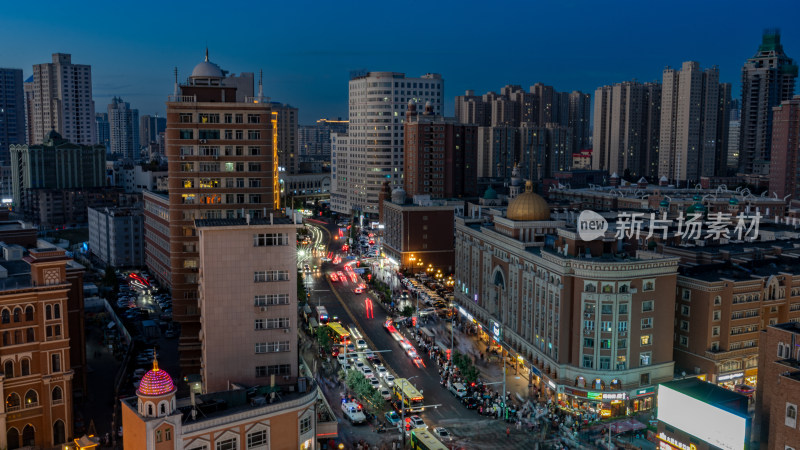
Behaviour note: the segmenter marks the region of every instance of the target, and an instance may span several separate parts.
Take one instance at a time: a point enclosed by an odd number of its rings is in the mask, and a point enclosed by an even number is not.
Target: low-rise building
[[[144,262],[143,212],[141,207],[112,207],[88,208],[89,240],[90,251],[105,264],[115,267],[143,266]]]
[[[411,199],[406,199],[405,191],[398,187],[391,195],[391,199],[384,198],[382,205],[382,220],[384,227],[382,242],[382,249],[386,256],[402,269],[424,270],[430,267],[435,271],[440,270],[445,274],[453,273],[455,266],[455,253],[453,244],[454,228],[454,214],[463,214],[464,201],[459,200],[431,199],[429,195],[418,195]]]

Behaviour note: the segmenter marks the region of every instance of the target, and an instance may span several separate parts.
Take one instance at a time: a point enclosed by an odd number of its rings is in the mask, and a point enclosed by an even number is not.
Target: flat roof
[[[289,218],[283,215],[275,214],[271,223],[270,218],[253,218],[249,219],[249,224],[246,218],[222,219],[201,219],[195,220],[195,227],[215,227],[236,226],[259,225],[291,225],[295,223]]]
[[[700,401],[735,414],[745,417],[748,417],[747,408],[748,401],[745,395],[724,388],[701,380],[695,377],[691,377],[685,379],[672,381],[660,384],[660,385],[676,391]]]

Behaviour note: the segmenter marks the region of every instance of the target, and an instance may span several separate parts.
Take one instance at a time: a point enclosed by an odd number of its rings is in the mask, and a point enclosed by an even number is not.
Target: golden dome
[[[550,210],[548,204],[543,198],[532,191],[533,186],[531,181],[527,181],[525,187],[525,192],[519,195],[510,202],[507,211],[507,218],[512,220],[521,221],[546,221],[550,220]]]

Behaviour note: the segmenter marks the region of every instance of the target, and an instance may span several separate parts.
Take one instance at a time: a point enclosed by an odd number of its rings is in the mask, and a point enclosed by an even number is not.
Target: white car
[[[389,374],[385,367],[383,366],[376,366],[375,370],[377,374],[380,378],[384,378],[385,377]]]
[[[441,440],[444,441],[452,441],[452,435],[443,427],[437,427],[433,429],[434,434]]]
[[[381,388],[380,381],[376,378],[373,377],[368,379],[370,383],[372,388],[377,390]]]
[[[375,377],[375,375],[371,368],[365,366],[365,367],[362,368],[361,371],[365,378],[369,379]]]
[[[361,339],[360,339],[356,341],[356,345],[358,349],[365,349],[367,348],[367,344],[365,340]]]
[[[385,384],[389,387],[393,387],[395,383],[394,382],[395,378],[393,375],[389,374],[385,376],[384,379]]]
[[[391,391],[389,389],[385,388],[381,388],[380,391],[381,394],[383,398],[387,401],[391,401],[392,397]]]
[[[364,362],[360,361],[356,361],[355,364],[355,366],[358,370],[363,371],[364,368],[366,368],[366,366]]]

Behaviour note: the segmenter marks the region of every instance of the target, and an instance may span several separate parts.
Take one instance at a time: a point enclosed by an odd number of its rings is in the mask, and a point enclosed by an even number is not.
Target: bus
[[[317,306],[316,308],[317,312],[317,318],[318,322],[320,325],[324,325],[328,324],[329,320],[329,318],[328,313],[325,307],[321,306]]]
[[[422,412],[424,409],[424,400],[423,396],[407,379],[401,378],[397,378],[393,387],[394,393],[397,399],[403,402],[405,411],[410,412]]]
[[[440,441],[427,429],[413,429],[411,432],[411,448],[415,450],[447,450],[447,447]]]
[[[350,341],[350,333],[339,323],[333,322],[328,323],[328,327],[330,331],[331,338],[334,344],[347,345]]]

